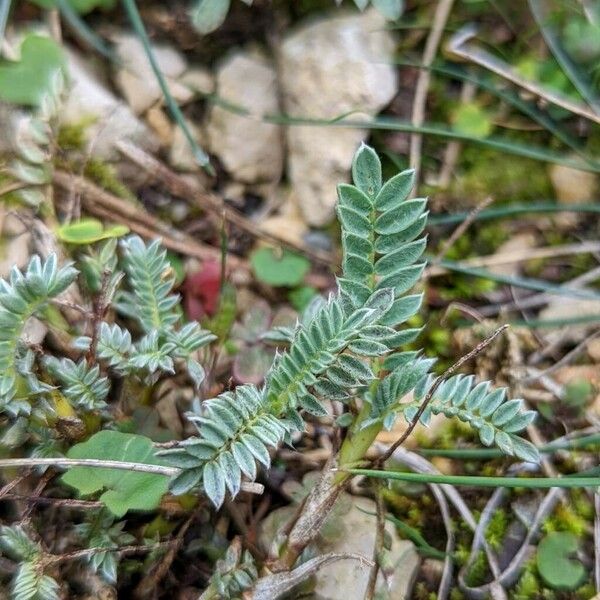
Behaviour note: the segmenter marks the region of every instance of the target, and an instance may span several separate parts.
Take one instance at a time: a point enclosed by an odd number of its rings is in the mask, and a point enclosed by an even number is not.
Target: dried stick
[[[412,433],[439,386],[451,375],[464,364],[479,354],[503,332],[510,326],[506,324],[497,329],[468,353],[459,359],[452,365],[440,376],[435,381],[429,390],[420,406],[418,411],[408,427],[396,442],[393,443],[387,451],[375,460],[374,464],[377,469],[386,462],[392,455],[397,448],[401,446]]]
[[[533,248],[524,251],[522,250],[490,255],[468,259],[458,262],[459,266],[472,267],[488,267],[522,262],[533,259],[550,258],[596,252],[600,249],[600,243],[592,241],[578,243],[568,244],[552,247]],[[428,277],[443,275],[449,272],[442,267],[436,266],[431,266],[425,272]],[[442,257],[436,256],[435,260],[441,260]],[[455,237],[453,232],[451,237]],[[466,219],[463,224],[467,222]]]
[[[577,114],[599,124],[600,116],[589,109],[587,105],[573,100],[549,87],[543,86],[520,75],[515,69],[486,50],[469,43],[476,36],[476,27],[472,25],[466,25],[452,36],[447,47],[449,53],[462,60],[472,62],[498,75],[531,93],[573,113]]]
[[[173,477],[179,474],[181,469],[174,467],[124,461],[93,459],[44,458],[15,458],[11,459],[0,459],[0,468],[28,467],[43,466],[52,466],[62,468],[76,467],[111,468],[136,472],[140,472]],[[257,494],[262,494],[264,490],[264,486],[255,482],[241,482],[241,490],[247,492]]]
[[[594,578],[596,593],[600,592],[600,494],[597,492],[594,493],[594,506],[595,510],[594,527]]]
[[[451,179],[459,159],[463,143],[458,140],[453,140],[448,143],[444,152],[442,167],[438,177],[437,184],[440,188],[445,189],[450,185]],[[475,96],[477,88],[473,82],[467,81],[463,83],[460,96],[460,102],[464,104],[472,101]]]
[[[140,148],[127,141],[121,141],[116,144],[119,151],[129,159],[145,171],[155,180],[159,181],[174,195],[193,202],[198,206],[212,214],[214,219],[219,223],[224,219],[253,236],[274,244],[286,246],[304,254],[315,261],[330,266],[334,263],[333,258],[330,253],[310,248],[302,244],[295,243],[263,230],[254,222],[225,204],[224,200],[215,194],[199,190],[185,179],[170,169],[160,161]]]
[[[425,108],[431,73],[428,68],[432,63],[436,56],[445,25],[448,19],[454,0],[440,0],[437,5],[433,19],[433,24],[425,45],[422,63],[425,68],[421,69],[418,76],[413,103],[412,116],[412,125],[418,127],[422,125],[425,119]],[[422,133],[413,133],[410,139],[410,156],[409,161],[411,166],[415,171],[415,181],[419,181],[422,147]]]
[[[122,556],[146,552],[150,552],[160,548],[172,546],[174,542],[170,540],[165,542],[159,542],[155,544],[126,546],[119,548],[112,549],[104,547],[89,548],[64,554],[45,556],[43,559],[45,566],[49,566],[59,564],[65,562],[82,558],[87,558],[96,554],[105,552],[114,552]]]
[[[66,498],[59,498],[39,496],[33,496],[8,493],[3,496],[0,496],[0,500],[4,499],[9,500],[17,500],[33,504],[52,505],[50,506],[63,507],[73,509],[91,509],[104,508],[105,506],[104,502],[98,501],[77,500]]]
[[[493,197],[487,197],[472,210],[461,224],[455,229],[447,240],[445,240],[436,256],[436,260],[442,260],[454,244],[467,230],[475,220],[477,216],[481,211],[489,206],[493,201]],[[435,268],[429,270],[430,277]]]
[[[53,182],[67,192],[75,188],[80,192],[82,197],[82,204],[89,213],[111,221],[126,225],[133,231],[144,237],[152,239],[160,237],[164,246],[182,254],[203,260],[212,259],[219,260],[221,253],[219,249],[200,243],[190,236],[184,234],[150,214],[141,207],[125,201],[107,192],[83,177],[75,176],[63,171],[56,171],[53,175]],[[231,254],[227,257],[229,265],[233,268],[249,268],[247,261]]]

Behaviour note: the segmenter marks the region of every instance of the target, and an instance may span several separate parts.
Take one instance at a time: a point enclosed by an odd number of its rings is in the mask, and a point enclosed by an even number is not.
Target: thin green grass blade
[[[533,16],[551,52],[565,74],[583,98],[590,106],[596,114],[600,114],[600,100],[590,82],[584,74],[564,50],[553,28],[548,22],[548,12],[542,0],[528,0],[529,6]]]
[[[498,86],[494,80],[488,76],[481,75],[474,69],[467,69],[448,63],[435,64],[428,66],[408,61],[395,61],[395,65],[408,66],[420,69],[427,69],[435,73],[464,81],[468,81],[489,92],[529,117],[582,157],[589,164],[600,166],[584,153],[582,144],[558,125],[559,124],[545,112],[539,109],[534,103],[525,101],[516,93],[509,89]]]
[[[580,289],[536,279],[517,276],[504,275],[492,272],[486,269],[478,267],[469,267],[448,259],[438,260],[428,257],[430,263],[456,273],[494,281],[499,283],[546,293],[562,296],[585,299],[600,300],[600,293],[584,289]]]
[[[493,136],[482,138],[476,137],[453,129],[444,124],[428,124],[420,126],[391,117],[380,116],[369,120],[344,118],[348,113],[329,119],[324,119],[300,117],[293,117],[283,114],[271,114],[262,116],[263,121],[284,126],[313,126],[355,128],[371,130],[383,130],[422,134],[458,140],[487,147],[504,152],[545,162],[564,165],[576,169],[593,172],[600,172],[600,164],[590,164],[583,160],[566,157],[561,154],[536,145],[519,143],[505,138]],[[245,107],[225,101],[216,95],[208,95],[207,99],[212,102],[239,115],[251,115],[251,111]],[[129,4],[133,0],[123,0]]]
[[[593,213],[600,214],[600,202],[592,204],[588,203],[564,205],[553,202],[521,203],[516,203],[482,210],[474,217],[474,221],[487,220],[510,217],[523,214],[534,213],[556,213],[560,212],[589,213]],[[469,210],[452,214],[430,215],[428,219],[428,225],[444,225],[462,223],[470,214]]]
[[[350,474],[382,479],[389,479],[414,483],[435,484],[447,484],[455,486],[487,487],[496,488],[502,487],[511,488],[546,489],[555,487],[564,488],[588,488],[600,486],[600,477],[596,476],[584,477],[579,476],[565,477],[543,477],[539,478],[523,477],[496,477],[474,476],[458,476],[437,474],[374,470],[366,469],[347,469]]]
[[[121,62],[113,50],[105,43],[103,39],[94,32],[74,9],[68,0],[57,0],[57,5],[63,17],[77,35],[86,43],[101,55],[118,64]]]
[[[465,448],[457,449],[419,449],[418,453],[424,456],[437,456],[454,459],[467,460],[472,460],[496,458],[505,456],[503,452],[496,448]],[[579,438],[546,444],[537,448],[540,453],[551,454],[563,450],[584,449],[588,447],[600,444],[600,434],[594,434]]]
[[[178,105],[175,101],[170,92],[152,50],[148,36],[136,5],[135,0],[123,0],[124,7],[133,28],[143,45],[144,49],[161,90],[168,108],[173,118],[181,129],[199,165],[205,168],[209,174],[214,174],[214,170],[210,164],[209,157],[196,141],[193,136]]]
[[[371,121],[343,121],[333,124],[334,126],[355,127],[380,130],[387,130],[435,136],[467,142],[519,156],[525,157],[544,162],[559,164],[583,171],[600,172],[600,166],[581,160],[568,158],[559,153],[535,145],[519,143],[499,136],[492,136],[480,138],[456,131],[446,125],[438,124],[427,124],[421,127],[416,127],[410,123],[393,118],[384,116],[375,118]],[[320,123],[311,123],[317,125]]]

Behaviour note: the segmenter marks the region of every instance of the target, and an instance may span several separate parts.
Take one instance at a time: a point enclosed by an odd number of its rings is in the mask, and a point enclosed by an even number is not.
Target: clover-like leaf
[[[62,476],[63,482],[74,488],[82,495],[87,496],[104,490],[99,498],[115,516],[122,517],[128,510],[151,510],[157,507],[168,486],[169,478],[164,475],[136,472],[119,469],[88,467],[74,467]],[[66,455],[71,459],[96,459],[121,461],[160,465],[165,463],[155,456],[151,440],[143,436],[112,431],[100,431],[83,443],[73,446]]]
[[[585,575],[585,568],[574,556],[579,548],[578,538],[572,532],[551,532],[543,538],[538,547],[536,559],[538,570],[543,580],[553,589],[567,591],[576,589],[581,583]]]

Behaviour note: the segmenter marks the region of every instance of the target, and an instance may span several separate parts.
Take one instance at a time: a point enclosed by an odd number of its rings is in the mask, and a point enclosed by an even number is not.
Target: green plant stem
[[[437,456],[449,458],[464,459],[480,459],[497,458],[505,455],[501,450],[494,448],[470,448],[468,449],[421,449],[417,452],[424,456]],[[591,435],[556,443],[552,442],[538,448],[539,453],[554,453],[561,450],[570,450],[588,447],[593,445],[600,444],[600,434],[593,434]]]
[[[347,436],[342,444],[339,455],[339,466],[340,470],[335,479],[335,484],[342,484],[349,478],[350,472],[346,468],[361,463],[364,459],[367,453],[383,426],[382,422],[377,422],[365,428],[361,429],[362,423],[369,418],[371,408],[369,403],[364,402],[362,407],[357,417],[351,427]]]
[[[209,157],[199,145],[194,138],[177,103],[172,96],[152,50],[149,38],[136,5],[135,0],[123,0],[123,5],[134,30],[139,37],[151,66],[165,99],[168,108],[173,118],[177,123],[181,129],[196,159],[200,165],[205,168],[210,175],[214,175],[214,170],[210,164]]]
[[[491,280],[500,283],[551,294],[576,298],[596,300],[600,300],[600,294],[595,291],[571,287],[567,285],[556,284],[542,280],[525,277],[505,275],[494,273],[490,270],[478,267],[469,267],[448,259],[438,260],[429,256],[426,256],[431,264],[441,267],[445,269],[465,275]]]
[[[447,484],[456,486],[524,488],[533,489],[546,489],[555,487],[566,488],[580,488],[600,486],[600,477],[580,477],[576,476],[556,478],[485,477],[481,476],[454,476],[438,474],[426,474],[406,472],[372,470],[350,468],[345,471],[350,475],[361,475],[367,477],[396,480],[415,483],[436,484]]]
[[[430,545],[416,528],[414,528],[407,524],[388,512],[385,516],[386,520],[394,524],[396,527],[405,537],[413,542],[417,548],[417,551],[423,556],[444,560],[446,557],[446,553]],[[365,510],[358,506],[357,505],[358,510],[363,513],[372,516],[376,516],[376,513]]]
[[[511,139],[498,136],[476,137],[456,130],[444,124],[436,123],[429,123],[419,126],[391,117],[382,116],[367,120],[359,118],[346,118],[358,111],[354,111],[329,119],[298,117],[277,113],[262,116],[262,121],[285,126],[310,126],[355,128],[371,130],[396,131],[407,133],[414,133],[458,140],[479,145],[503,152],[544,162],[554,163],[589,172],[600,172],[600,164],[591,164],[586,160],[569,158],[559,153],[538,145],[518,143]],[[252,116],[252,111],[246,107],[228,102],[215,95],[206,95],[209,101],[229,111],[242,116]],[[123,0],[127,2],[132,0]]]
[[[99,53],[116,64],[121,64],[120,60],[113,50],[96,34],[79,15],[68,0],[57,0],[57,5],[61,13],[65,20],[82,40],[88,44]],[[0,39],[3,37],[0,34]]]
[[[555,202],[543,201],[534,203],[514,203],[502,206],[485,209],[479,212],[473,219],[473,221],[489,220],[493,219],[510,217],[524,214],[565,212],[586,213],[600,213],[600,203],[587,203],[568,205],[563,205]],[[445,225],[461,223],[470,215],[470,211],[464,211],[451,214],[442,214],[429,216],[428,221],[428,225]]]

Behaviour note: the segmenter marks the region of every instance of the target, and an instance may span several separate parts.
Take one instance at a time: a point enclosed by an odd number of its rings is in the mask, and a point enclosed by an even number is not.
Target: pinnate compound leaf
[[[85,496],[103,491],[99,498],[115,516],[122,517],[128,510],[139,510],[148,511],[156,508],[168,487],[169,478],[164,475],[136,472],[118,469],[87,467],[74,467],[62,476],[63,482],[76,489],[80,494]],[[100,431],[83,443],[73,446],[67,454],[68,458],[110,460],[160,465],[164,463],[155,456],[151,440],[143,436],[112,431]]]

